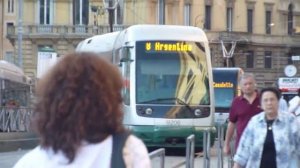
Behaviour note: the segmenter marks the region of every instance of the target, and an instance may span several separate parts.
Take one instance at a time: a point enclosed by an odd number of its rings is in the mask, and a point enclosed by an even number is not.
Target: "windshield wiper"
[[[159,98],[146,101],[140,102],[141,103],[149,103],[158,102],[170,100],[174,100],[180,104],[180,105],[184,105],[187,109],[188,107],[188,110],[192,112],[192,110],[189,104],[186,103],[186,102],[179,98],[175,97],[173,98]]]

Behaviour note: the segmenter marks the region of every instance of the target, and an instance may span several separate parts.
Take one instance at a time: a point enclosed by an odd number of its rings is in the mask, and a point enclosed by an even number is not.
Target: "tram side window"
[[[124,87],[122,92],[123,100],[126,105],[130,105],[130,68],[131,60],[130,62],[131,57],[130,50],[129,48],[124,48],[125,52],[123,52],[122,58],[125,58],[123,63],[121,63],[122,65],[122,75],[124,79]]]
[[[2,105],[13,105],[18,107],[19,106],[23,106],[25,107],[29,105],[30,90],[30,86],[25,84],[15,82],[6,80],[1,84],[3,85],[1,89],[1,95]]]

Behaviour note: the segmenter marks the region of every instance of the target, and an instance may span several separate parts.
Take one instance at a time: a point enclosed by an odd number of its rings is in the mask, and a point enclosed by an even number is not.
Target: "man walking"
[[[248,122],[251,118],[253,116],[261,112],[262,110],[260,106],[259,94],[258,93],[256,89],[256,82],[254,78],[254,75],[250,73],[246,73],[241,76],[240,83],[240,85],[242,93],[242,95],[235,98],[232,103],[231,105],[229,117],[229,121],[223,150],[225,154],[230,154],[230,142],[233,136],[235,128],[236,128],[237,134],[235,141],[235,149],[237,149],[239,142],[239,140]]]

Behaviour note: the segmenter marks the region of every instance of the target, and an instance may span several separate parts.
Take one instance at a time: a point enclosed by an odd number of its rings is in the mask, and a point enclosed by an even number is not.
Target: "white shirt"
[[[282,96],[279,100],[279,110],[278,108],[279,112],[288,112],[288,105],[286,101]]]
[[[300,115],[300,108],[299,101],[300,103],[300,98],[299,96],[295,96],[294,98],[289,101],[290,109],[289,107],[289,112],[294,113],[295,113],[296,116]]]
[[[110,168],[110,164],[112,153],[112,136],[109,136],[104,140],[100,143],[92,144],[83,143],[76,154],[74,161],[70,164],[68,164],[68,160],[62,152],[54,153],[52,149],[45,149],[38,146],[34,149],[23,156],[16,164],[13,168]],[[151,167],[150,161],[147,150],[145,146],[141,140],[134,136],[130,135],[127,140],[124,147],[123,152],[124,159],[126,168],[141,168],[139,167],[147,168]]]

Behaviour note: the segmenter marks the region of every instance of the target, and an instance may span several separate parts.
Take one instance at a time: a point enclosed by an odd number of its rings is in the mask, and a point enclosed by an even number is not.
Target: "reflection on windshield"
[[[145,51],[145,46],[146,42],[138,42],[137,45],[136,77],[137,97],[137,103],[146,102],[150,100],[162,99],[168,97],[175,97],[180,99],[189,104],[197,105],[202,104],[209,104],[209,97],[208,76],[206,59],[205,54],[201,45],[194,43],[189,43],[193,46],[193,51],[182,51],[170,52],[166,51],[162,52],[154,51],[149,52]],[[163,102],[155,102],[158,104],[172,104],[176,103],[175,101]]]

